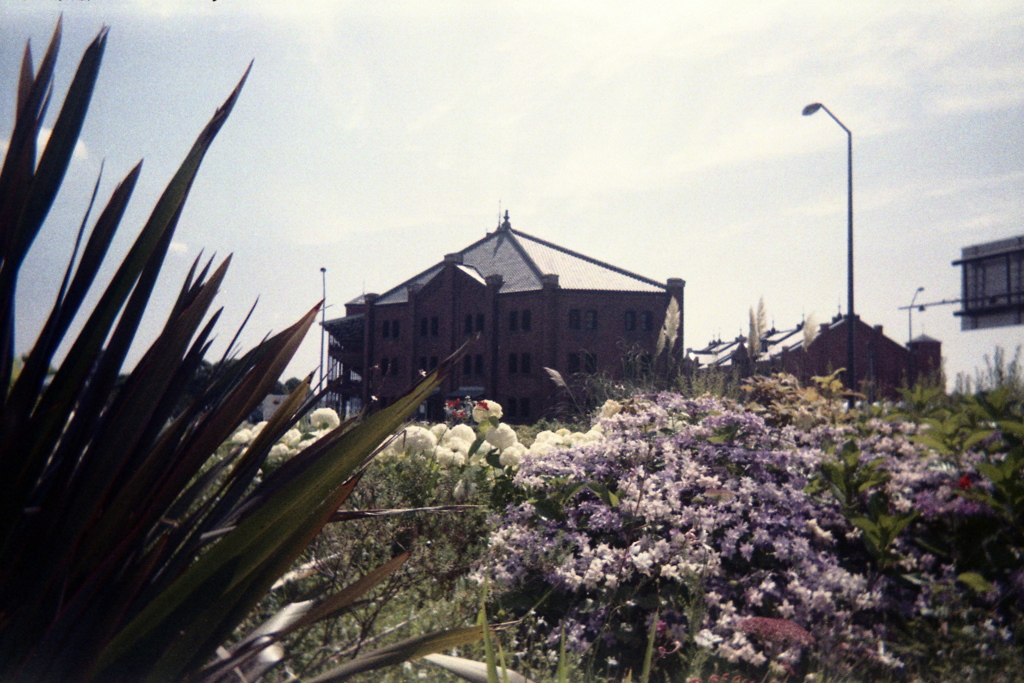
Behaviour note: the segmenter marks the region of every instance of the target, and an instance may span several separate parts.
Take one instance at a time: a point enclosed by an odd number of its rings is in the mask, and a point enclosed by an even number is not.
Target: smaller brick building
[[[501,225],[482,239],[380,295],[366,294],[346,303],[346,316],[324,323],[329,336],[328,386],[332,402],[351,410],[374,402],[383,406],[402,395],[419,377],[468,341],[475,340],[451,376],[423,408],[426,418],[440,419],[446,398],[492,398],[503,405],[507,421],[530,422],[548,413],[556,401],[555,387],[543,367],[554,368],[564,375],[604,373],[615,379],[627,371],[625,360],[652,356],[671,296],[676,298],[681,311],[676,354],[681,347],[684,281],[674,277],[663,284],[511,228],[507,212]]]
[[[787,372],[794,375],[806,386],[813,376],[825,376],[847,365],[847,321],[845,316],[837,316],[829,323],[820,325],[812,342],[804,348],[803,323],[787,331],[769,330],[761,341],[761,352],[755,362],[747,349],[747,339],[741,335],[731,342],[712,342],[706,348],[691,352],[698,358],[704,357],[705,365],[724,367],[733,366],[742,377],[756,373]],[[860,392],[871,399],[877,398],[899,399],[899,387],[911,385],[919,380],[930,381],[938,379],[941,373],[941,342],[921,334],[905,346],[886,336],[881,325],[870,326],[855,315],[854,342],[856,362],[855,384]]]

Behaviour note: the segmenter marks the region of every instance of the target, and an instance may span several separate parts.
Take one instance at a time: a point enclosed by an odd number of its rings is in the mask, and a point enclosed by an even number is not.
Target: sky
[[[50,306],[101,163],[101,200],[141,158],[144,169],[113,251],[123,254],[203,126],[253,60],[253,67],[237,105],[205,159],[180,222],[140,344],[150,340],[164,320],[188,268],[198,255],[234,256],[217,302],[225,308],[214,353],[220,354],[254,301],[260,301],[241,341],[246,349],[298,319],[326,294],[328,319],[344,315],[344,303],[365,292],[383,292],[486,235],[507,209],[514,228],[660,281],[685,279],[684,348],[746,333],[749,309],[763,297],[771,323],[784,330],[811,316],[823,323],[847,308],[847,135],[824,111],[803,118],[804,105],[822,101],[853,133],[855,312],[901,343],[908,338],[907,306],[920,286],[917,304],[960,298],[960,271],[951,264],[965,246],[1024,234],[1024,8],[1019,0],[966,2],[624,1],[419,1],[378,3],[313,0],[7,0],[0,4],[0,140],[10,136],[17,71],[27,39],[38,61],[61,13],[65,23],[54,96],[61,102],[81,54],[104,25],[111,28],[99,80],[69,175],[29,259],[19,286],[16,345],[27,349]],[[1024,340],[1024,327],[961,332],[955,304],[913,311],[913,332],[942,340],[947,377],[973,376],[999,346],[1011,354]],[[319,365],[320,330],[314,327],[284,375],[304,376]]]

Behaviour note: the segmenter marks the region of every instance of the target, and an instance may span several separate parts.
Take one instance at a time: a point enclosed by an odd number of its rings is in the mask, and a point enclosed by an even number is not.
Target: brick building
[[[676,297],[682,313],[684,281],[674,277],[663,284],[512,229],[506,212],[504,222],[482,239],[380,295],[366,294],[346,303],[346,316],[324,323],[329,336],[328,373],[330,400],[349,410],[367,405],[375,397],[383,406],[400,396],[422,375],[470,339],[477,337],[451,376],[422,409],[425,417],[440,419],[446,398],[494,398],[503,405],[506,419],[515,422],[533,421],[549,412],[556,400],[555,386],[543,368],[550,366],[567,377],[580,373],[604,373],[613,378],[624,375],[624,358],[643,358],[652,355],[670,298]],[[682,314],[676,347],[681,348]]]
[[[825,376],[847,365],[847,318],[838,315],[829,323],[820,325],[811,343],[805,346],[802,323],[789,330],[768,330],[761,340],[761,349],[755,362],[747,349],[747,338],[741,335],[731,342],[713,341],[706,348],[691,352],[707,366],[734,367],[740,376],[778,372],[787,372],[796,376],[806,387],[814,376]],[[856,366],[855,387],[870,399],[899,399],[899,388],[920,381],[935,381],[941,376],[941,342],[921,334],[905,346],[886,336],[881,325],[870,326],[855,315],[854,342]]]

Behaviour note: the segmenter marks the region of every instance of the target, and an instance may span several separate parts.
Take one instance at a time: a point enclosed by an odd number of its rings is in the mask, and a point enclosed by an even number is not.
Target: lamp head
[[[325,267],[321,267],[320,270],[321,273],[326,273],[326,269],[327,270]]]
[[[811,115],[817,112],[823,105],[819,103],[813,103],[804,107],[802,111],[802,115],[807,116]]]

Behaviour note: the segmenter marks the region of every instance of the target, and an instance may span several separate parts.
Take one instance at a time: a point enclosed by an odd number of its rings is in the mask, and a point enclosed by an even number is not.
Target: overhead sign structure
[[[962,268],[962,309],[953,314],[961,318],[961,330],[967,330],[1020,325],[1024,324],[1024,235],[1016,237],[962,248],[962,257],[952,264]]]

